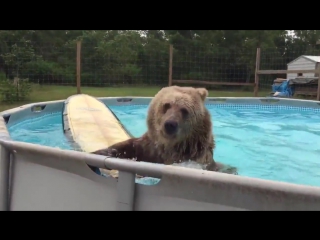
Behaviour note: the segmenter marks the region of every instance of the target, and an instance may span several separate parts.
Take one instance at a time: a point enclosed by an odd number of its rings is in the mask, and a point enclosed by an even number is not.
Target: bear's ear
[[[208,93],[207,89],[203,88],[196,88],[196,90],[199,94],[202,100],[204,101],[208,95]]]

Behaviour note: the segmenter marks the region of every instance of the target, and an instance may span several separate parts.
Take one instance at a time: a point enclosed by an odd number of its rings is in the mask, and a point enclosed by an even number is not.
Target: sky
[[[288,31],[288,35],[295,36],[294,31],[295,30],[286,30]]]
[[[288,31],[288,35],[295,36],[294,31],[295,30],[286,30]],[[144,32],[145,31],[140,30],[136,30],[143,36],[146,36]]]

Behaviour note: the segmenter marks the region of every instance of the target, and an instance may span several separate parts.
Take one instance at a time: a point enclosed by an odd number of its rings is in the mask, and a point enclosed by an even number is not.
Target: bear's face
[[[148,118],[148,123],[149,131],[155,131],[153,135],[159,137],[159,136],[165,140],[178,141],[186,137],[191,134],[195,134],[191,131],[196,131],[199,126],[201,127],[203,118],[204,118],[206,109],[205,110],[204,102],[209,92],[204,88],[181,87],[175,86],[170,87],[165,87],[158,92],[150,104]]]

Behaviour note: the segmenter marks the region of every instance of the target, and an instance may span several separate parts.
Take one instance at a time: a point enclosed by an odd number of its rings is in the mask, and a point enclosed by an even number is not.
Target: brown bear
[[[113,145],[106,149],[103,149],[93,152],[95,154],[148,162],[166,164],[180,163],[185,161],[192,160],[203,165],[208,170],[236,174],[236,169],[232,167],[227,168],[223,165],[213,160],[213,152],[215,145],[212,129],[211,117],[204,104],[205,100],[208,95],[208,91],[204,88],[199,88],[172,86],[162,88],[155,96],[150,103],[148,112],[147,121],[148,130],[145,134],[138,138],[133,138]]]

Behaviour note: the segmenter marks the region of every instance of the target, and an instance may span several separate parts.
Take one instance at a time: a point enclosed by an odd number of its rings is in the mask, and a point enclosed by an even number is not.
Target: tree
[[[168,80],[169,44],[173,44],[174,49],[173,64],[173,78],[213,81],[223,81],[252,82],[254,77],[256,48],[261,47],[261,69],[285,69],[287,63],[302,54],[319,55],[320,49],[315,44],[320,38],[320,30],[292,30],[296,34],[292,36],[287,34],[287,30],[135,30],[9,30],[0,30],[0,71],[4,72],[9,79],[15,76],[26,77],[35,83],[75,85],[76,53],[76,41],[82,40],[81,55],[81,79],[82,85],[93,86],[109,86],[123,84],[149,84],[166,85]]]

